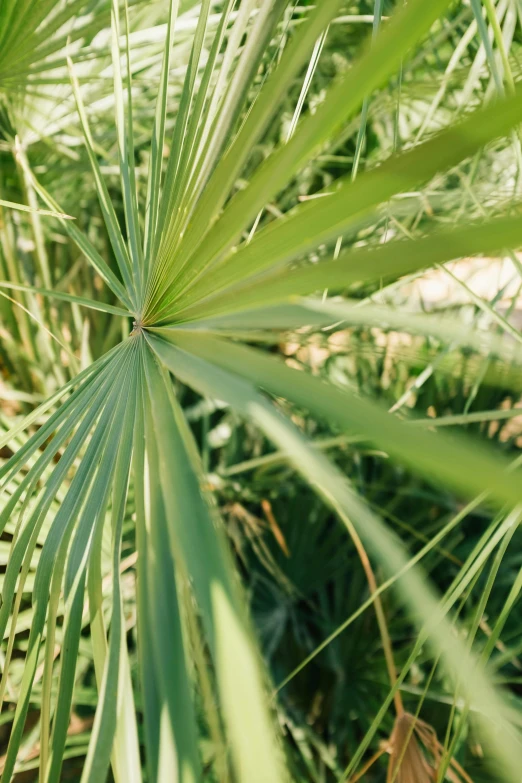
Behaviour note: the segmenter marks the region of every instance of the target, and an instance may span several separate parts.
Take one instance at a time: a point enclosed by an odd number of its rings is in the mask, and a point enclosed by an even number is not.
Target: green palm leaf
[[[522,246],[522,225],[518,214],[442,229],[418,238],[346,250],[337,258],[310,264],[309,252],[349,231],[386,201],[459,164],[517,127],[522,116],[521,91],[480,109],[439,134],[356,178],[341,179],[330,194],[300,206],[243,242],[241,236],[268,201],[290,183],[297,171],[337,137],[342,127],[389,78],[451,4],[446,0],[412,0],[399,8],[352,67],[331,88],[322,105],[302,118],[289,142],[279,146],[255,169],[245,189],[236,185],[287,92],[342,3],[328,0],[309,10],[283,55],[266,62],[266,51],[292,5],[282,0],[242,4],[234,17],[232,2],[224,4],[213,36],[208,34],[213,3],[201,3],[164,173],[162,163],[168,121],[170,53],[175,40],[178,3],[169,3],[143,215],[139,210],[140,176],[135,164],[136,124],[128,27],[122,48],[119,2],[113,0],[111,43],[117,154],[123,206],[121,222],[99,159],[99,148],[72,61],[68,62],[85,148],[111,249],[105,259],[88,236],[64,214],[25,161],[21,164],[27,181],[123,307],[43,287],[4,281],[0,285],[133,319],[133,332],[1,439],[9,444],[38,420],[40,426],[0,469],[4,505],[0,514],[0,531],[18,517],[2,589],[0,638],[7,634],[10,651],[0,687],[4,695],[24,583],[35,567],[29,637],[2,780],[13,780],[40,669],[39,779],[48,783],[61,780],[85,622],[89,622],[98,702],[81,780],[90,783],[106,779],[110,764],[117,783],[142,780],[136,710],[143,712],[143,748],[149,780],[203,781],[200,735],[202,713],[190,650],[195,632],[215,678],[219,735],[221,719],[236,781],[256,783],[289,779],[268,697],[270,682],[260,659],[240,583],[195,443],[170,373],[205,397],[223,400],[265,434],[351,529],[352,524],[391,578],[400,570],[400,599],[426,639],[475,710],[489,758],[504,781],[519,780],[522,752],[506,702],[464,644],[454,637],[447,611],[420,570],[408,567],[407,551],[333,466],[266,395],[282,399],[383,450],[413,471],[466,497],[484,493],[501,509],[515,509],[520,501],[519,477],[508,461],[467,439],[449,437],[404,423],[372,401],[326,383],[246,344],[267,337],[263,332],[326,326],[334,320],[364,324],[387,323],[454,343],[454,327],[380,308],[302,298],[324,290],[340,294],[356,283],[368,286],[466,255]],[[40,62],[64,50],[62,28],[69,15],[84,10],[84,3],[22,2],[20,8],[8,0],[0,13],[0,45],[11,54],[0,57],[0,90],[28,78]],[[120,569],[123,529],[129,519],[135,532],[138,557],[137,606],[140,706],[134,704],[125,630]],[[521,357],[494,335],[487,346],[508,361]],[[479,350],[485,344],[468,333],[459,340]],[[31,27],[25,43],[20,39],[23,11]],[[101,589],[106,576],[111,584],[108,612]],[[74,35],[79,39],[92,26],[85,21]],[[270,71],[260,87],[257,74],[262,67]],[[110,540],[108,566],[103,559],[105,541]],[[56,639],[62,639],[60,658],[55,662]]]

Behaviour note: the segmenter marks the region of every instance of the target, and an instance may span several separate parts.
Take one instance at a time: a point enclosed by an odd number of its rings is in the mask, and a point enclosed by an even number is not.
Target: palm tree
[[[102,173],[73,61],[68,62],[82,133],[117,271],[112,268],[36,177],[25,155],[19,156],[24,176],[119,302],[111,304],[42,287],[18,289],[92,308],[132,322],[127,338],[68,382],[0,441],[3,445],[50,414],[0,470],[5,501],[0,528],[16,520],[0,611],[0,636],[15,621],[33,553],[43,537],[32,594],[33,610],[24,669],[2,780],[12,780],[37,673],[41,665],[40,780],[52,783],[60,779],[87,593],[99,701],[81,781],[96,783],[106,777],[111,762],[116,781],[141,780],[140,752],[122,609],[120,558],[123,520],[133,498],[138,558],[138,642],[148,780],[198,781],[202,775],[193,695],[190,638],[202,633],[215,671],[219,706],[208,722],[223,723],[236,779],[250,783],[286,780],[285,763],[267,697],[268,681],[254,643],[240,587],[194,441],[170,375],[204,396],[225,401],[275,443],[397,585],[398,595],[420,629],[417,650],[427,639],[477,714],[483,740],[502,779],[519,780],[522,750],[511,734],[505,702],[445,618],[448,611],[390,529],[357,494],[346,478],[281,410],[280,397],[349,433],[361,435],[419,474],[472,498],[489,496],[513,526],[519,519],[520,481],[504,459],[472,444],[405,424],[373,402],[299,371],[258,347],[280,333],[298,328],[319,329],[336,322],[395,325],[484,348],[476,335],[457,332],[452,325],[374,305],[359,307],[344,296],[354,284],[372,285],[464,255],[522,245],[522,224],[517,213],[436,231],[420,238],[355,249],[349,240],[340,254],[332,246],[382,204],[470,157],[491,140],[510,133],[522,120],[522,96],[519,91],[469,114],[462,121],[363,174],[339,179],[331,189],[257,229],[263,207],[341,131],[375,89],[384,84],[450,5],[449,0],[412,0],[399,8],[347,72],[339,76],[316,111],[300,118],[289,138],[240,181],[286,93],[342,4],[339,0],[325,0],[308,11],[281,54],[266,64],[265,54],[289,5],[285,0],[241,3],[235,15],[233,0],[222,3],[218,25],[205,49],[211,1],[203,0],[163,173],[168,81],[178,2],[170,2],[144,206],[139,204],[134,155],[133,96],[128,38],[121,38],[119,1],[111,8],[114,99],[125,226],[120,226]],[[37,36],[44,18],[57,19],[62,4],[9,3],[1,13],[5,69],[12,51],[25,79],[36,67],[15,36],[27,15]],[[111,539],[112,608],[108,624],[102,609],[103,545]],[[492,335],[487,347],[510,360],[521,358],[512,344]],[[52,679],[57,636],[63,639],[57,690]],[[306,254],[323,245],[331,257],[311,265]],[[12,639],[0,687],[4,698]],[[70,16],[87,4],[78,2],[65,6]],[[389,703],[401,684],[398,678],[390,692]],[[56,625],[63,601],[63,627]]]

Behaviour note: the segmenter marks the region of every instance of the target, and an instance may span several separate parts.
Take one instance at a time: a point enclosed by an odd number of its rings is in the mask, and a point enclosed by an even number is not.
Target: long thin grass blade
[[[132,314],[128,311],[121,308],[61,291],[13,283],[5,281],[0,281],[0,288],[5,288],[15,290],[25,291],[60,300],[81,305],[99,311],[122,316],[131,317]]]
[[[64,213],[56,212],[52,210],[38,209],[36,210],[31,207],[25,205],[7,201],[0,199],[0,206],[12,209],[29,213],[34,213],[35,211],[39,214],[43,216],[50,216],[57,217],[61,218],[65,220],[73,220],[74,218]]]

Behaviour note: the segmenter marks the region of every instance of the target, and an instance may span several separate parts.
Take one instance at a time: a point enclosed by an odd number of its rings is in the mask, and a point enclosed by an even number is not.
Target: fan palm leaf
[[[513,130],[522,120],[522,94],[519,90],[368,173],[338,182],[331,193],[300,207],[257,233],[251,242],[241,240],[262,207],[358,113],[365,99],[389,78],[450,5],[448,0],[413,0],[397,10],[356,63],[332,87],[322,106],[299,122],[290,141],[279,146],[254,172],[246,188],[236,188],[237,181],[285,94],[341,3],[327,0],[312,8],[249,106],[267,45],[275,34],[287,1],[267,0],[255,13],[236,16],[237,29],[226,36],[232,4],[225,3],[201,80],[200,71],[210,3],[202,3],[164,175],[162,169],[170,53],[178,4],[171,0],[152,142],[146,203],[141,214],[135,185],[131,69],[122,69],[119,2],[114,0],[111,11],[116,123],[125,223],[122,231],[103,175],[73,62],[68,63],[86,149],[118,273],[113,272],[74,222],[60,218],[66,231],[121,304],[104,310],[133,320],[132,331],[122,343],[43,404],[35,416],[48,412],[60,398],[65,400],[0,470],[5,503],[0,519],[2,531],[14,513],[21,517],[2,588],[0,636],[5,633],[16,598],[17,584],[44,533],[32,594],[33,611],[24,670],[1,781],[13,780],[38,667],[43,665],[40,741],[40,780],[50,783],[60,781],[87,589],[99,701],[81,781],[94,783],[105,778],[111,763],[116,781],[140,780],[139,749],[123,622],[119,568],[123,519],[131,490],[134,498],[138,562],[138,638],[146,762],[150,780],[199,781],[202,776],[186,614],[197,613],[215,672],[220,710],[237,780],[260,783],[288,780],[267,693],[269,684],[253,639],[242,592],[192,434],[177,398],[171,374],[201,394],[226,401],[261,430],[280,449],[350,529],[351,525],[390,576],[403,570],[397,594],[474,708],[492,762],[507,782],[519,780],[522,748],[514,734],[509,707],[465,645],[455,636],[438,599],[419,567],[411,567],[403,545],[355,492],[347,480],[281,411],[276,399],[283,398],[387,451],[410,469],[467,497],[486,492],[499,509],[514,509],[520,501],[520,479],[499,456],[466,441],[407,426],[373,402],[324,383],[249,345],[259,325],[281,330],[349,319],[350,306],[303,299],[328,287],[337,293],[467,254],[522,246],[522,222],[517,214],[372,249],[346,249],[338,259],[309,266],[305,254],[347,232],[353,223],[397,194],[425,182]],[[101,607],[101,544],[104,526],[110,525],[112,606],[107,628]],[[7,3],[0,34],[24,73],[32,58],[15,43],[8,24],[15,4]],[[25,162],[26,172],[47,209],[64,214]],[[54,652],[59,612],[63,612],[63,649],[55,679]],[[371,323],[376,311],[358,308],[361,320]],[[97,303],[77,296],[74,304],[97,307]],[[228,318],[235,325],[232,337],[222,331]],[[65,490],[57,509],[52,504],[61,488]]]

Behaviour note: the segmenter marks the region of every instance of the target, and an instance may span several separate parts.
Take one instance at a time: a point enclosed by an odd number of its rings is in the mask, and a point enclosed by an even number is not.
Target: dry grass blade
[[[434,783],[438,778],[438,772],[443,752],[443,748],[437,737],[435,730],[431,726],[414,715],[406,712],[396,718],[391,736],[385,747],[390,756],[387,772],[386,783]],[[446,774],[451,783],[472,783],[471,779],[456,761],[452,760],[451,767]]]
[[[390,759],[387,774],[387,783],[432,783],[435,779],[435,770],[428,762],[423,753],[415,735],[415,717],[408,713],[397,717],[390,740]]]

